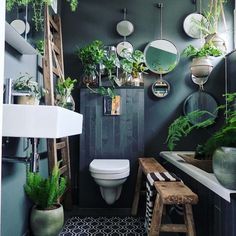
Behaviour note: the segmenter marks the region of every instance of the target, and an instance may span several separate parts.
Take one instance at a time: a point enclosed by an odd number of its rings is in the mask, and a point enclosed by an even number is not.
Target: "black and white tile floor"
[[[76,235],[85,236],[147,236],[144,224],[144,218],[134,217],[73,217],[68,219],[64,227],[59,236],[78,236]]]

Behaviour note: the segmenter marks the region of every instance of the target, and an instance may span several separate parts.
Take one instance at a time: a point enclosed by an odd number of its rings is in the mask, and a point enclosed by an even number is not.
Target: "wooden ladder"
[[[54,91],[55,85],[59,79],[64,81],[64,72],[63,49],[62,42],[61,21],[60,17],[57,15],[50,16],[49,12],[49,8],[45,6],[45,34],[44,38],[45,46],[43,63],[43,67],[44,87],[48,92],[45,96],[45,101],[46,105],[55,105],[55,93]],[[69,148],[69,141],[68,137],[57,139],[48,139],[48,156],[49,170],[50,174],[55,165],[61,160],[60,173],[67,178],[68,182],[68,189],[66,193],[65,199],[65,203],[67,207],[71,207],[72,205],[71,179],[70,155]]]

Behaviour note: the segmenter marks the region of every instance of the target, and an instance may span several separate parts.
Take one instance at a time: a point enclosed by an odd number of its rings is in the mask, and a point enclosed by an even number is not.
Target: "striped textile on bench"
[[[151,223],[153,210],[154,205],[157,192],[154,186],[154,182],[157,181],[169,181],[167,182],[174,181],[180,181],[182,180],[173,173],[169,172],[153,172],[148,174],[147,173],[146,190],[146,207],[145,224],[147,231],[149,231]]]

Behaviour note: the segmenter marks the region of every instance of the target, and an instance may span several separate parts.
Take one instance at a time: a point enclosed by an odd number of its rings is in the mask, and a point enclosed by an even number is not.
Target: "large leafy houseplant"
[[[114,81],[115,81],[115,77],[112,73],[112,71],[116,68],[120,66],[118,58],[113,54],[108,54],[102,41],[96,40],[82,48],[77,48],[76,53],[82,63],[84,72],[84,82],[89,89],[94,93],[95,93],[99,94],[103,96],[108,96],[112,98],[116,95],[114,90],[115,86]],[[100,86],[95,90],[96,89],[91,88],[91,85],[96,85],[96,82],[94,82],[94,77],[96,81],[101,72],[99,67],[103,66],[105,72],[106,70],[108,74],[108,78],[110,82],[111,86],[108,87]]]
[[[143,52],[139,50],[136,50],[132,53],[128,52],[124,53],[125,58],[121,60],[121,66],[123,70],[129,74],[131,74],[133,78],[137,78],[139,73],[143,73],[143,72],[147,71],[147,67],[145,65],[145,61]]]
[[[223,126],[217,131],[203,144],[201,144],[201,154],[207,158],[211,158],[213,154],[217,147],[223,146],[236,147],[236,109],[235,105],[236,93],[225,94],[225,98],[228,105],[221,105],[216,109],[221,109],[225,110],[225,122]],[[189,134],[194,130],[200,128],[204,128],[214,123],[214,120],[210,118],[205,120],[202,122],[196,124],[192,124],[191,120],[202,116],[207,111],[195,111],[190,113],[185,116],[181,116],[174,120],[174,122],[169,126],[168,131],[168,136],[166,140],[168,148],[172,151],[175,147],[178,142],[184,137],[185,137]]]
[[[44,15],[44,7],[47,5],[51,6],[52,0],[6,0],[6,7],[8,11],[11,11],[14,7],[31,6],[32,6],[33,14],[32,20],[34,21],[36,31],[42,30],[43,29]],[[66,0],[66,2],[69,2],[71,10],[74,11],[77,9],[78,1],[79,0]]]
[[[64,220],[64,216],[63,205],[59,204],[59,200],[65,191],[67,186],[67,180],[63,177],[60,176],[59,163],[53,169],[52,173],[48,178],[44,178],[38,173],[31,172],[27,172],[27,176],[26,183],[24,187],[26,193],[32,202],[35,204],[32,208],[30,216],[30,222],[33,235],[38,236],[54,236],[58,235],[60,231],[63,226]]]
[[[66,189],[67,184],[67,180],[63,177],[60,176],[59,166],[55,166],[53,170],[51,175],[47,178],[43,178],[38,172],[34,173],[35,172],[28,172],[27,174],[27,178],[26,183],[24,187],[26,193],[32,202],[36,205],[37,209],[44,210],[54,209],[56,204],[58,203],[59,199],[64,193]]]

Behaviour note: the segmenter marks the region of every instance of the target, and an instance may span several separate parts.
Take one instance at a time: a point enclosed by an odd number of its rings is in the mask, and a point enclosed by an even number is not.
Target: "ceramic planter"
[[[210,59],[207,57],[202,57],[198,58],[193,58],[191,66],[191,71],[194,76],[199,78],[204,77],[208,77],[211,72],[213,68],[213,64],[212,64]]]
[[[219,36],[219,34],[215,33],[211,34],[210,34],[205,37],[205,42],[207,43],[211,42],[214,46],[220,50],[225,53],[227,52],[227,49],[226,44],[224,39]]]
[[[36,98],[32,96],[17,96],[17,104],[33,105],[39,105],[39,100]]]
[[[213,170],[216,177],[221,184],[226,188],[236,190],[236,148],[226,147],[221,147],[217,149],[216,150],[213,155]]]
[[[57,204],[58,208],[57,208],[50,210],[38,210],[35,205],[32,209],[30,219],[31,228],[34,236],[58,236],[63,226],[64,222],[64,214],[63,207],[61,204]]]

